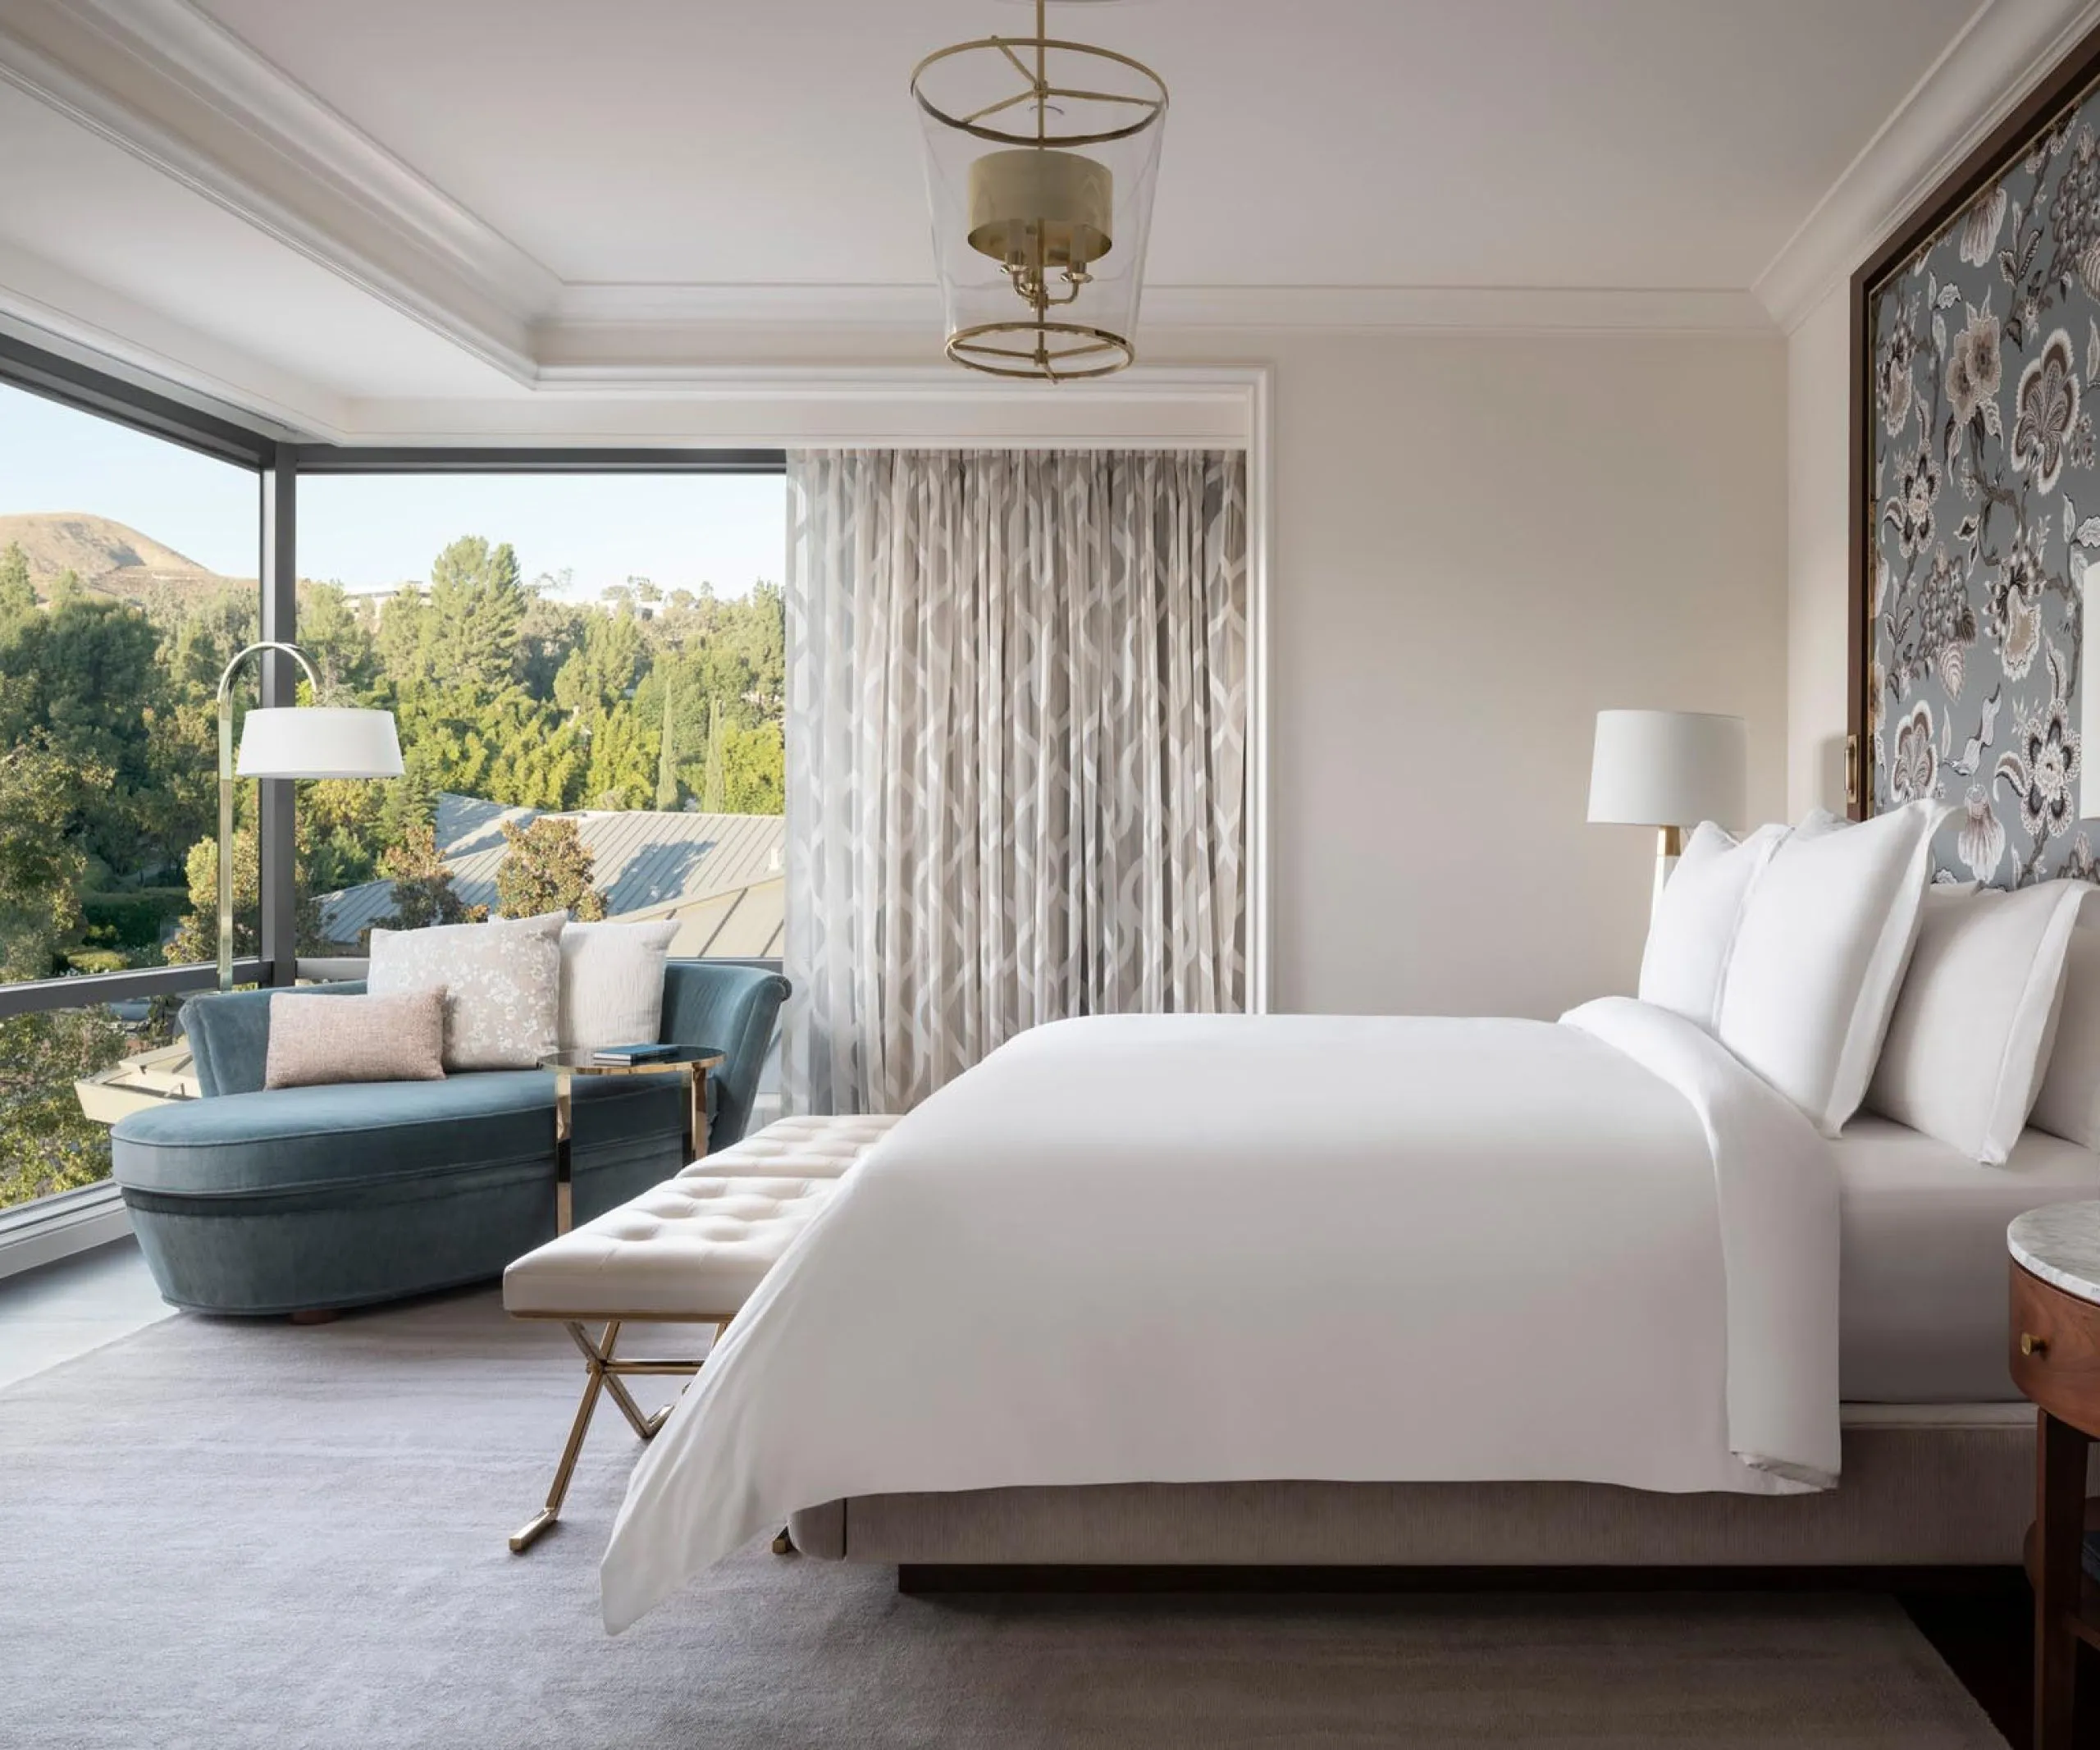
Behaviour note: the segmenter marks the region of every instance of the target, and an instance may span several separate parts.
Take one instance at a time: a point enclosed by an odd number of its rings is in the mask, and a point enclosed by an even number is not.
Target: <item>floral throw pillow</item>
[[[439,985],[445,993],[444,1067],[449,1071],[531,1068],[557,1049],[560,971],[559,939],[567,914],[555,912],[532,918],[404,930],[372,930],[367,989],[379,996]]]

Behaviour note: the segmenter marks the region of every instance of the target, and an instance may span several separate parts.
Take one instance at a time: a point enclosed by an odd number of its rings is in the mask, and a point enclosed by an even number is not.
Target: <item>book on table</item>
[[[592,1054],[594,1062],[610,1066],[632,1066],[672,1061],[678,1058],[683,1049],[675,1044],[651,1042],[596,1049]]]

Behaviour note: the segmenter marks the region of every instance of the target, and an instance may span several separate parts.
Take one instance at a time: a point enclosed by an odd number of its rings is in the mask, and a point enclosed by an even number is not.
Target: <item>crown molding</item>
[[[1272,372],[1266,364],[1139,365],[1113,377],[1057,386],[1007,382],[957,371],[944,363],[875,366],[714,366],[630,381],[627,393],[563,394],[487,401],[363,401],[351,409],[356,443],[468,445],[539,441],[585,445],[667,445],[719,447],[1243,447],[1254,443],[1268,407]]]
[[[186,0],[11,0],[0,18],[0,77],[519,382],[529,382],[535,363],[527,350],[531,318],[559,290],[555,276]]]
[[[1147,285],[1143,295],[1139,335],[1148,330],[1244,331],[1285,328],[1449,333],[1602,333],[1770,334],[1773,322],[1762,304],[1746,290],[1600,287],[1279,286],[1219,286]],[[569,284],[560,289],[550,315],[534,327],[534,347],[543,363],[615,358],[624,350],[665,358],[725,328],[794,326],[938,333],[941,314],[938,287],[924,284],[810,285]]]
[[[1752,289],[1774,322],[1788,333],[1890,235],[1942,180],[2015,107],[2029,90],[2100,21],[2100,0],[1987,0],[1880,127],[1759,276]]]
[[[320,386],[284,372],[27,251],[0,243],[0,320],[20,336],[219,414],[264,425],[274,436],[340,442],[350,436],[352,403]]]

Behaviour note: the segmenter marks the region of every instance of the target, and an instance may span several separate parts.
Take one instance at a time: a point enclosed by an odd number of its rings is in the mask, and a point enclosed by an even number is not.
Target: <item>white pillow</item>
[[[666,957],[680,926],[675,920],[634,923],[570,923],[561,931],[558,1035],[563,1051],[590,1051],[612,1046],[656,1041],[660,1028]]]
[[[2080,884],[2052,881],[2016,891],[1933,888],[1924,895],[1917,938],[1867,1098],[1868,1108],[1946,1143],[1984,1165],[2003,1165],[2025,1126],[2042,1082],[2063,988],[2067,953],[2084,893]]]
[[[559,936],[568,914],[559,912],[526,919],[398,930],[376,927],[371,933],[368,989],[372,994],[391,994],[439,985],[445,990],[444,1066],[449,1071],[531,1068],[556,1049],[560,964]]]
[[[1639,999],[1672,1011],[1710,1030],[1714,1024],[1722,985],[1746,897],[1757,875],[1787,834],[1783,825],[1763,826],[1739,843],[1715,823],[1704,822],[1696,829],[1665,884],[1650,926],[1641,968]]]
[[[1864,1099],[1910,953],[1929,873],[1932,834],[1949,811],[1940,803],[1920,800],[1857,825],[1829,825],[1812,818],[1778,846],[1750,889],[1725,975],[1715,1030],[1722,1044],[1799,1107],[1825,1135],[1834,1137]]]
[[[2089,1149],[2100,1150],[2100,927],[2075,928],[2069,941],[2055,1042],[2029,1121],[2034,1126]],[[2100,904],[2095,905],[2094,916],[2100,919]],[[2086,883],[2066,884],[2087,889]]]

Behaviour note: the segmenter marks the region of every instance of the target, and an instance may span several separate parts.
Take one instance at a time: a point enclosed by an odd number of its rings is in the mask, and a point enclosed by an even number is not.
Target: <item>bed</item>
[[[2037,1130],[2025,1131],[2004,1168],[1983,1169],[1947,1145],[1881,1117],[1861,1116],[1831,1146],[1840,1190],[1842,1484],[1837,1490],[1777,1500],[1719,1493],[1659,1494],[1570,1482],[1390,1485],[1304,1481],[892,1493],[831,1501],[791,1515],[796,1547],[815,1557],[897,1565],[911,1584],[940,1585],[960,1570],[1303,1565],[1314,1567],[1684,1566],[1863,1567],[2008,1564],[2016,1560],[2033,1510],[2034,1414],[2006,1369],[2006,1226],[2016,1213],[2049,1203],[2100,1197],[2100,1154]]]
[[[1049,1024],[1013,1039],[898,1122],[758,1290],[638,1464],[600,1570],[606,1624],[618,1632],[711,1563],[787,1519],[806,1553],[923,1569],[1049,1565],[1930,1565],[2014,1560],[2031,1492],[2032,1429],[2002,1365],[2006,1220],[2025,1208],[2100,1190],[2100,1157],[2053,1137],[2020,1134],[2055,1012],[2076,895],[2003,896],[1924,907],[1925,841],[1941,811],[1917,808],[1860,828],[1754,839],[1680,866],[1668,895],[1714,914],[1712,875],[1740,875],[1727,944],[1677,958],[1671,989],[1584,1004],[1558,1022],[1358,1017],[1107,1017]],[[2019,1052],[1965,1050],[1983,1076],[1944,1075],[1919,1013],[1937,1002],[1970,1035],[1997,998],[1962,955],[2008,961],[2016,936],[2034,962],[2007,978],[2003,1028],[2029,1039],[2020,1085],[1999,1089]],[[1916,1114],[1920,1126],[1856,1118],[1873,1076],[1880,1112]]]

